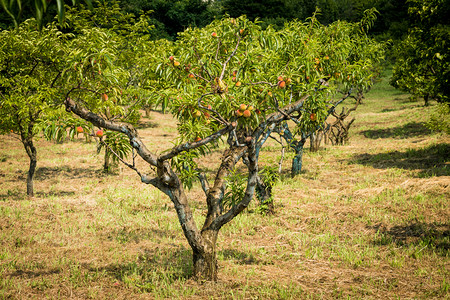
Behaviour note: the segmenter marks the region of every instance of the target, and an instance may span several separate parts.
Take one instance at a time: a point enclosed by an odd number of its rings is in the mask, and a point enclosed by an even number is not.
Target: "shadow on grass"
[[[144,253],[140,255],[134,260],[123,263],[114,263],[100,268],[91,266],[89,264],[82,266],[92,272],[105,272],[119,281],[126,285],[134,286],[145,292],[149,292],[156,291],[162,288],[170,285],[177,281],[182,281],[191,277],[193,273],[192,260],[192,251],[182,246],[148,249],[145,249]]]
[[[237,264],[245,265],[262,264],[268,264],[263,261],[255,257],[252,253],[248,253],[234,249],[225,249],[218,252],[218,256],[220,257],[222,256],[224,260],[232,260],[236,261]]]
[[[380,111],[382,112],[389,112],[401,110],[401,108],[385,108]]]
[[[27,198],[26,193],[16,190],[10,190],[8,189],[5,194],[0,194],[0,201],[15,200],[20,200],[25,199]]]
[[[414,223],[403,225],[399,225],[388,228],[381,224],[371,227],[371,228],[378,232],[377,236],[373,242],[376,245],[387,245],[393,243],[402,247],[416,246],[416,250],[411,255],[416,258],[422,251],[432,251],[442,256],[446,257],[449,255],[450,245],[450,224],[440,223],[434,223],[414,222]]]
[[[43,198],[47,198],[52,196],[61,197],[71,196],[75,195],[75,192],[73,191],[65,191],[59,190],[59,191],[41,192],[37,192],[34,194],[38,197]]]
[[[175,234],[170,234],[167,230],[153,229],[129,229],[125,227],[118,230],[114,230],[107,234],[107,239],[112,241],[114,240],[122,244],[131,243],[131,242],[138,243],[143,240],[154,240],[156,237],[175,238]]]
[[[29,278],[33,278],[51,275],[60,273],[62,271],[58,268],[53,268],[55,269],[45,270],[38,270],[34,271],[28,270],[17,269],[8,276],[14,277]]]
[[[136,126],[135,124],[135,128],[138,129],[155,128],[159,127],[159,124],[154,122],[148,121],[140,121]]]
[[[15,191],[9,190],[4,194],[0,194],[0,201],[5,201],[10,200],[17,201],[21,200],[30,199],[27,195],[25,191]],[[76,193],[72,191],[55,191],[47,192],[37,191],[39,192],[35,192],[35,197],[42,198],[47,198],[52,196],[61,197],[72,196]]]
[[[365,130],[360,133],[367,138],[375,139],[382,138],[393,138],[404,139],[419,136],[429,135],[432,131],[425,127],[423,123],[410,122],[404,125],[396,127],[383,129]]]
[[[54,177],[59,175],[63,175],[66,177],[76,179],[76,178],[97,177],[103,177],[111,175],[115,175],[114,173],[108,174],[101,169],[96,168],[92,167],[88,168],[77,168],[66,166],[60,166],[56,167],[40,167],[36,170],[35,175],[35,180],[46,180]]]
[[[403,152],[397,151],[372,154],[359,154],[352,157],[349,162],[355,164],[369,165],[379,169],[396,168],[411,170],[422,170],[418,176],[421,177],[446,176],[450,176],[450,144],[443,144],[431,145],[421,149],[409,149]]]

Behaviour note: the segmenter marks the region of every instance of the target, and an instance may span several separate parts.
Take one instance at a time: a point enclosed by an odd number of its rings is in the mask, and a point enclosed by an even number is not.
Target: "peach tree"
[[[314,148],[316,135],[319,129],[325,132],[331,130],[326,122],[328,116],[335,115],[335,108],[339,105],[356,91],[359,96],[373,85],[374,79],[379,71],[380,63],[383,59],[384,45],[375,41],[367,36],[367,32],[376,18],[376,10],[372,9],[364,12],[362,20],[356,23],[350,23],[338,21],[326,26],[319,24],[313,15],[311,22],[306,24],[296,21],[286,24],[284,30],[285,44],[291,43],[291,55],[296,59],[294,65],[304,66],[301,71],[306,80],[315,83],[314,91],[304,105],[301,116],[297,118],[291,118],[291,123],[285,122],[275,130],[281,138],[285,140],[289,146],[295,153],[292,163],[291,174],[296,175],[300,173],[302,166],[302,158],[303,148],[307,138],[311,138],[311,148]]]
[[[142,106],[142,99],[150,92],[146,88],[151,77],[143,75],[142,63],[139,59],[142,53],[148,51],[148,34],[153,27],[148,24],[149,19],[145,14],[137,18],[131,14],[124,13],[119,6],[119,1],[111,1],[107,2],[95,1],[95,8],[87,9],[82,6],[73,8],[67,7],[64,30],[72,32],[76,37],[72,42],[68,62],[68,67],[65,78],[71,89],[66,93],[84,99],[90,107],[95,107],[96,112],[106,119],[121,120],[135,125],[141,116],[138,111]],[[104,161],[103,168],[105,172],[110,172],[118,161],[123,160],[131,151],[131,146],[123,136],[114,132],[101,129],[96,129],[89,134],[97,138],[97,153],[104,151]],[[73,131],[74,126],[69,123],[65,124]]]
[[[148,174],[137,168],[134,158],[132,162],[122,161],[137,173],[142,182],[156,187],[168,196],[174,205],[183,232],[193,252],[194,277],[214,281],[217,277],[216,247],[219,230],[246,209],[254,196],[258,180],[259,160],[262,147],[277,127],[287,121],[293,121],[299,128],[315,126],[310,114],[317,113],[319,118],[327,108],[330,87],[320,83],[331,76],[355,79],[351,75],[366,66],[356,64],[347,66],[340,60],[341,52],[325,53],[321,52],[323,45],[315,36],[326,27],[318,26],[313,18],[303,28],[303,48],[310,47],[316,50],[299,51],[298,40],[292,29],[287,28],[278,32],[271,28],[263,30],[255,23],[241,17],[237,19],[227,18],[215,21],[203,29],[186,29],[174,44],[163,42],[155,43],[153,51],[140,54],[147,64],[144,74],[156,79],[151,82],[155,91],[155,98],[165,101],[168,108],[177,119],[179,136],[172,148],[156,152],[146,147],[135,128],[130,124],[106,118],[98,109],[98,97],[89,98],[81,86],[69,91],[65,101],[66,110],[99,127],[126,135],[136,154],[152,167]],[[206,216],[201,229],[196,225],[185,189],[199,178],[204,193]],[[213,147],[222,150],[222,156],[213,178],[208,178],[202,171],[197,159],[206,155]],[[236,174],[236,167],[242,161],[245,169],[243,186],[238,195],[232,194],[229,198],[229,176]],[[347,31],[338,28],[335,35],[349,35]],[[335,64],[342,67],[339,75],[335,75]],[[316,59],[325,59],[323,66]],[[72,47],[78,50],[83,44]]]
[[[137,85],[146,84],[148,79],[141,76],[138,84],[134,78],[139,77],[140,67],[136,62],[139,54],[145,50],[148,33],[151,28],[145,15],[137,19],[132,14],[125,14],[121,11],[117,1],[102,3],[97,1],[94,9],[84,9],[83,7],[67,8],[63,30],[70,33],[70,40],[65,44],[67,48],[64,73],[65,93],[81,98],[106,119],[122,120],[134,124],[139,120],[140,116],[138,110],[141,106],[141,99],[147,90]],[[95,128],[84,120],[57,110],[54,115],[48,115],[38,124],[47,139],[60,142],[83,135],[90,141],[92,136],[97,142],[97,153],[104,152],[104,159],[103,168],[105,172],[110,172],[119,160],[124,159],[131,151],[131,146],[123,136],[111,131]]]
[[[27,178],[27,195],[34,196],[33,180],[37,164],[37,150],[35,146],[35,140],[42,132],[46,138],[60,142],[68,135],[72,138],[78,134],[90,135],[98,138],[105,151],[105,162],[116,157],[113,152],[123,159],[131,149],[129,144],[114,132],[108,133],[95,128],[84,120],[68,115],[61,108],[58,100],[69,94],[82,98],[85,103],[91,103],[97,113],[108,119],[118,119],[133,123],[138,119],[137,111],[139,99],[148,92],[140,84],[149,85],[141,76],[138,84],[134,78],[140,69],[132,64],[132,55],[145,50],[146,33],[149,28],[145,15],[136,20],[120,12],[119,6],[115,3],[110,6],[100,5],[92,10],[67,9],[66,13],[67,17],[64,30],[55,23],[50,23],[38,30],[37,21],[33,19],[17,24],[17,28],[0,32],[0,133],[12,135],[22,142],[30,161]],[[105,20],[96,20],[97,25],[101,24],[104,29],[93,25],[92,14],[106,18],[107,14],[115,16]]]
[[[22,23],[18,28],[10,30],[4,30],[0,32],[0,133],[10,133],[22,143],[30,161],[27,177],[27,195],[34,196],[33,180],[37,164],[37,152],[35,141],[38,125],[42,119],[55,114],[58,106],[56,101],[61,97],[64,84],[63,75],[65,69],[66,43],[68,36],[60,32],[55,25],[51,24],[40,31],[36,31],[36,22],[32,18]]]
[[[416,97],[422,97],[427,106],[430,100],[434,99],[440,102],[449,104],[450,100],[449,95],[450,77],[449,48],[448,41],[450,37],[450,27],[448,19],[449,9],[448,1],[436,0],[410,0],[409,3],[408,13],[411,24],[407,37],[397,46],[396,61],[391,82],[394,87],[407,91]]]

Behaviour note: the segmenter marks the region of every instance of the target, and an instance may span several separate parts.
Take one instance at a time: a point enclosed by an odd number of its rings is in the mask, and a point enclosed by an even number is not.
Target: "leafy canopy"
[[[411,0],[409,3],[409,17],[412,24],[407,37],[398,47],[397,52],[397,60],[395,65],[391,84],[395,87],[407,91],[416,96],[425,98],[426,103],[428,98],[437,100],[441,102],[450,102],[450,69],[449,54],[450,26],[448,17],[450,6],[450,1],[446,0]]]

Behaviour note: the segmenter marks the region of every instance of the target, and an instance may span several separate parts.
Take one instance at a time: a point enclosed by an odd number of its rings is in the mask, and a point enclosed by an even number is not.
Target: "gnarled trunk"
[[[204,246],[202,250],[193,249],[193,269],[194,267],[193,276],[198,280],[203,281],[216,281],[217,279],[218,268],[216,252],[216,245],[218,230],[207,230],[202,232],[203,242]]]
[[[197,280],[211,281],[217,279],[217,269],[216,246],[218,232],[220,227],[213,228],[205,225],[201,231],[196,226],[192,212],[188,204],[188,200],[184,191],[182,184],[179,178],[173,171],[167,161],[161,161],[157,169],[157,177],[147,182],[144,177],[143,181],[152,184],[168,195],[174,204],[181,227],[186,238],[193,252],[193,265],[194,271],[193,275]]]
[[[313,152],[317,152],[319,149],[322,138],[320,131],[316,131],[310,135],[310,151]]]
[[[355,120],[355,117],[346,124],[345,121],[352,111],[355,111],[360,104],[363,98],[364,98],[363,91],[359,90],[357,93],[356,97],[353,97],[356,101],[355,105],[351,108],[347,109],[343,106],[341,113],[339,114],[334,111],[333,110],[332,114],[336,119],[331,125],[328,131],[328,139],[331,141],[332,145],[343,145],[347,143],[349,139],[349,129]]]

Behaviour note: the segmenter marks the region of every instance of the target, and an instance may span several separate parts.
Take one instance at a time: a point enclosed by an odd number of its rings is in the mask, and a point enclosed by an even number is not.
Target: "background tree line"
[[[361,19],[364,10],[374,7],[378,10],[379,16],[372,29],[371,33],[383,39],[399,39],[407,32],[408,24],[406,0],[300,0],[261,0],[257,1],[223,0],[179,0],[175,1],[155,0],[121,0],[121,9],[126,13],[131,13],[137,16],[150,12],[151,23],[155,28],[152,33],[154,38],[176,39],[177,33],[183,31],[189,27],[203,27],[209,24],[215,19],[219,19],[225,15],[236,17],[245,15],[251,20],[259,19],[263,28],[272,25],[277,28],[281,28],[285,22],[293,19],[304,20],[312,16],[317,7],[321,10],[318,19],[322,24],[329,24],[337,20],[342,20],[353,22]],[[16,4],[13,8],[13,13],[17,15],[19,21],[27,19],[33,16],[33,0],[21,1],[21,10]],[[5,29],[14,25],[13,19],[3,9],[0,13],[0,28]],[[47,0],[49,13],[44,16],[44,21],[50,21],[56,13],[56,5],[49,5],[53,2]],[[73,1],[64,1],[71,5]],[[105,0],[100,2],[109,3]]]
[[[233,17],[245,15],[251,20],[260,19],[263,28],[272,25],[277,28],[281,28],[285,22],[293,19],[306,20],[315,12],[317,6],[320,10],[318,20],[323,24],[329,24],[337,20],[342,20],[353,22],[360,20],[365,10],[374,7],[380,12],[379,17],[371,31],[375,35],[385,38],[400,39],[407,31],[408,25],[406,0],[397,1],[391,0],[275,0],[244,1],[236,0],[183,0],[173,1],[155,0],[149,1],[133,0],[131,1],[122,1],[124,9],[137,15],[143,11],[153,11],[154,24],[160,37],[176,38],[176,34],[190,26],[195,27],[201,27],[205,26],[214,20],[226,15]]]

